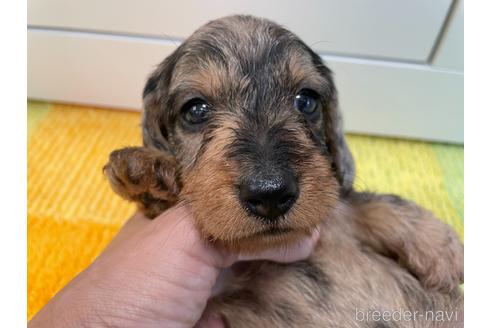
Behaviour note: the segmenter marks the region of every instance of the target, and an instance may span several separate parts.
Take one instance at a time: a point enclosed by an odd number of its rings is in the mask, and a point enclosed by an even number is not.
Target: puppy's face
[[[312,51],[294,35],[271,22],[250,17],[235,16],[211,22],[197,31],[164,61],[149,80],[144,95],[146,109],[144,117],[144,138],[145,144],[173,154],[179,164],[180,198],[190,204],[198,227],[204,236],[235,250],[252,252],[293,242],[310,233],[334,208],[339,192],[347,188],[342,166],[346,150],[338,124],[335,89],[329,71]]]

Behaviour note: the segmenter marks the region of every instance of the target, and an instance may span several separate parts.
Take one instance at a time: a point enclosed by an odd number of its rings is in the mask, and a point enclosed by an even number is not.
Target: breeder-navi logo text
[[[401,309],[380,311],[376,310],[363,310],[356,308],[355,315],[355,321],[382,321],[386,322],[393,321],[415,321],[420,320],[440,322],[458,321],[458,311],[413,311]]]

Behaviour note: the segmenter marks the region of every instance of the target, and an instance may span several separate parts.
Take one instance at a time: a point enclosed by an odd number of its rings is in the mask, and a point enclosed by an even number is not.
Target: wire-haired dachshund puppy
[[[294,243],[319,228],[321,235],[318,246],[308,260],[290,264],[283,264],[261,261],[241,265],[223,291],[209,301],[209,309],[220,315],[229,327],[439,327],[462,326],[462,294],[458,285],[463,281],[463,246],[452,229],[415,204],[396,196],[361,193],[353,190],[354,163],[344,138],[332,74],[320,57],[291,32],[268,20],[245,16],[232,16],[210,22],[195,32],[158,66],[149,78],[144,91],[143,146],[118,150],[111,154],[105,172],[114,190],[125,198],[138,203],[147,216],[154,217],[177,202],[188,203],[203,238],[235,252],[253,253]]]

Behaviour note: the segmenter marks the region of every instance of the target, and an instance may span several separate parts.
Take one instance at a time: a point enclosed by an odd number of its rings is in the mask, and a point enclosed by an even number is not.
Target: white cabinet
[[[449,22],[443,30],[441,42],[437,45],[435,55],[432,62],[435,66],[454,70],[463,71],[464,65],[464,5],[463,1],[458,1],[455,8],[449,15]]]
[[[146,0],[140,1],[102,0],[69,1],[63,0],[28,1],[28,22],[33,25],[135,34],[162,37],[185,38],[200,26],[214,18],[237,13],[243,13],[266,17],[286,26],[318,51],[404,59],[415,61],[426,61],[435,41],[447,14],[452,0],[330,0],[305,1],[291,0],[266,1],[262,0],[206,0],[190,0],[176,1]]]
[[[462,59],[463,7],[460,1],[454,3],[450,0],[363,0],[259,1],[182,0],[178,2],[154,0],[131,1],[125,0],[88,0],[82,1],[60,0],[29,0],[28,5],[28,96],[33,98],[136,109],[141,107],[140,95],[147,76],[155,65],[171,52],[179,42],[208,20],[234,13],[251,14],[270,18],[292,30],[323,56],[329,66],[334,70],[340,93],[340,100],[347,131],[458,142],[463,141],[463,84]]]

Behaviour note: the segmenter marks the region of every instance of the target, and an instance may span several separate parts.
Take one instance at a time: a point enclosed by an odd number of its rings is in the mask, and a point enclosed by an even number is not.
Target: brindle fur
[[[104,170],[114,190],[125,198],[136,202],[149,217],[154,217],[179,200],[190,204],[198,228],[205,238],[234,251],[252,253],[293,243],[317,228],[321,233],[320,241],[309,260],[291,264],[264,262],[243,264],[221,294],[210,300],[209,309],[221,315],[230,327],[433,327],[462,326],[462,295],[457,285],[463,281],[463,247],[453,230],[413,203],[394,196],[354,192],[352,185],[355,172],[353,161],[344,139],[332,74],[319,57],[292,33],[269,21],[248,16],[231,16],[208,23],[198,30],[161,63],[150,77],[144,91],[143,146],[114,151]],[[298,180],[300,195],[294,206],[276,226],[290,231],[280,234],[264,234],[266,223],[251,216],[238,202],[236,187],[240,180],[267,165],[292,169]],[[453,316],[451,321],[430,321],[418,316],[412,321],[357,320],[356,309],[363,311],[446,311]],[[185,127],[180,119],[180,110],[184,103],[194,97],[205,98],[215,111],[204,129],[196,130]],[[293,108],[293,97],[303,88],[314,89],[320,96],[321,111],[316,119],[307,119]]]

